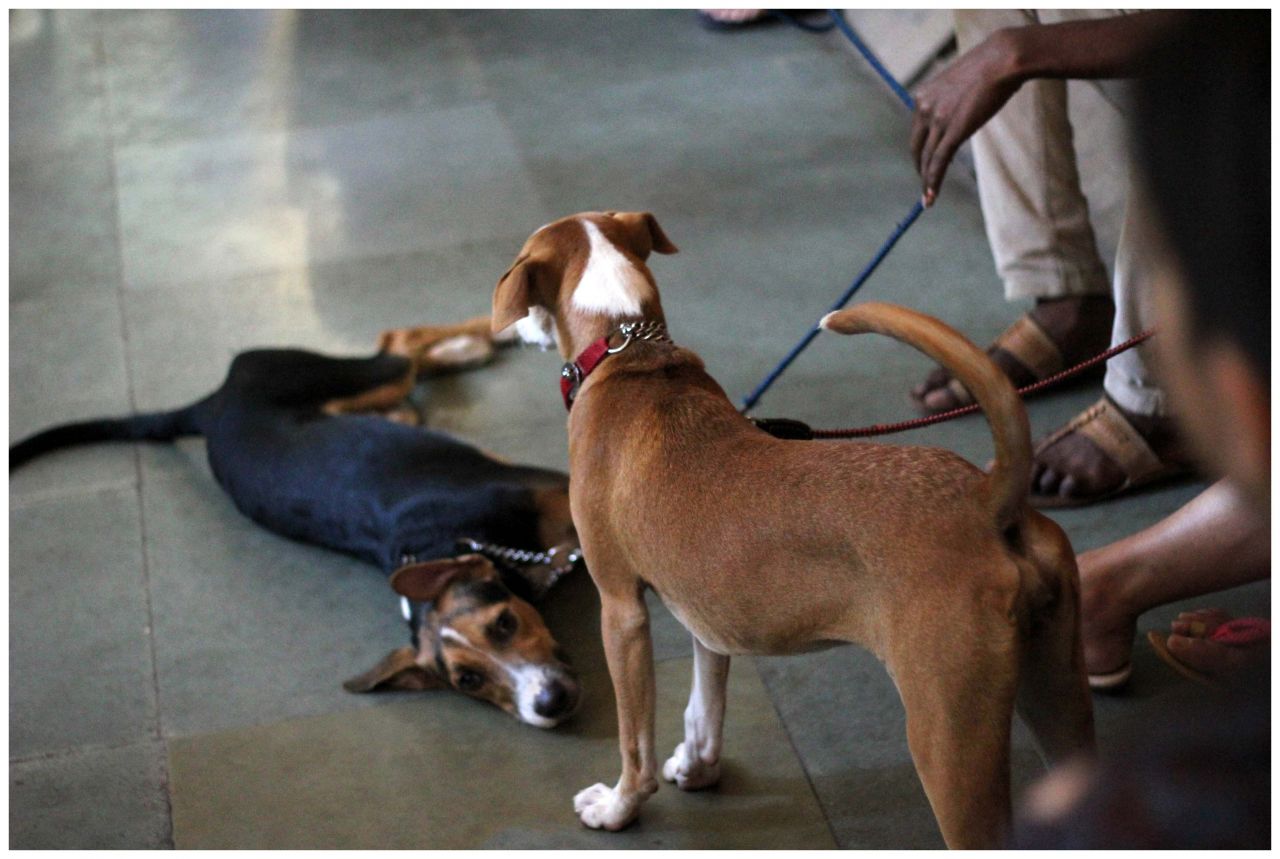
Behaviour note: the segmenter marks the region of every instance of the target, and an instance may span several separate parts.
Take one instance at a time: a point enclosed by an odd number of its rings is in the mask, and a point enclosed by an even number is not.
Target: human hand
[[[915,93],[916,107],[912,125],[910,142],[913,160],[923,181],[924,202],[927,207],[934,202],[951,161],[959,146],[988,121],[1017,90],[1023,81],[1017,70],[1017,39],[1015,30],[1002,30],[997,32],[955,60],[952,64],[918,88]]]

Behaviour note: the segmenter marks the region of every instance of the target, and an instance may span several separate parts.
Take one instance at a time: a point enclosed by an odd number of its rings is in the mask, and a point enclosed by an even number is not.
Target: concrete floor
[[[907,116],[838,40],[774,27],[726,35],[700,30],[690,13],[60,12],[10,12],[10,438],[56,421],[184,404],[215,387],[233,353],[250,346],[291,344],[344,353],[369,351],[379,330],[486,313],[492,286],[531,229],[577,209],[651,209],[683,252],[654,262],[676,339],[699,351],[728,392],[742,396],[838,294],[909,207],[918,188],[905,154]],[[455,694],[353,697],[339,687],[404,637],[392,593],[371,567],[265,533],[237,514],[210,479],[199,439],[169,447],[100,446],[37,461],[10,480],[10,847],[936,847],[942,844],[905,746],[902,711],[889,678],[869,655],[849,648],[796,658],[736,659],[732,673],[725,780],[720,790],[691,796],[663,788],[636,827],[617,835],[584,831],[570,812],[573,790],[616,775],[615,723],[589,580],[568,581],[549,603],[548,620],[583,669],[589,703],[567,727],[544,733]],[[1000,298],[973,190],[957,177],[863,292],[935,313],[984,342],[1016,314]],[[512,458],[564,468],[565,442],[554,355],[514,350],[487,369],[421,389],[432,423]],[[910,416],[905,392],[929,367],[919,354],[887,342],[820,338],[766,400],[760,413],[798,416],[818,426],[856,425]],[[1056,516],[1082,551],[1154,522],[1199,490],[1191,482]],[[1096,700],[1103,752],[1121,729],[1158,717],[1183,684],[1140,645],[1128,694]],[[663,747],[675,743],[689,667],[688,638],[663,608],[655,607]],[[948,446],[979,463],[991,453],[986,424],[973,417],[894,440]],[[1086,386],[1034,401],[1030,415],[1037,434],[1055,427],[1097,396]],[[1259,584],[1213,600],[1232,610],[1267,613],[1270,587]],[[1015,782],[1019,790],[1042,771],[1023,731],[1016,733]],[[1142,630],[1167,625],[1172,606],[1142,618]]]

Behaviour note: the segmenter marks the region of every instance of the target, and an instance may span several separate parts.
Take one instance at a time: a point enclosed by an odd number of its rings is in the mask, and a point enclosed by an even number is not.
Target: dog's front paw
[[[663,767],[663,776],[667,781],[674,782],[681,790],[700,790],[715,785],[720,777],[720,762],[708,763],[686,751],[687,745],[682,742],[676,748],[671,758],[667,760]]]
[[[579,792],[574,799],[574,808],[583,824],[590,828],[616,831],[625,827],[637,817],[640,805],[645,797],[638,794],[622,795],[617,789],[601,784],[596,784]]]

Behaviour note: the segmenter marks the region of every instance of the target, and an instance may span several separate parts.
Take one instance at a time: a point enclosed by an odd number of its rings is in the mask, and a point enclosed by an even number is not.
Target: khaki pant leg
[[[1128,199],[1116,259],[1114,293],[1116,312],[1112,340],[1113,345],[1126,341],[1151,326],[1155,317],[1150,260],[1141,248],[1135,247],[1134,237],[1137,225],[1144,216],[1140,195],[1131,193]],[[1104,389],[1115,402],[1126,410],[1146,415],[1167,415],[1167,400],[1153,376],[1149,342],[1109,359],[1104,380]]]
[[[1048,298],[1089,294],[1110,293],[1105,267],[1099,258],[1086,200],[1081,190],[1068,114],[1066,81],[1057,80],[1029,80],[972,139],[980,201],[997,271],[1003,282],[1007,299]],[[964,52],[1000,28],[1038,23],[1037,14],[1018,10],[956,11],[955,18],[958,46]]]

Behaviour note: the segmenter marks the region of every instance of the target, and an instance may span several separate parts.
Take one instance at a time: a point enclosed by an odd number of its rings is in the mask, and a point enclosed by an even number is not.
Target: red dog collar
[[[635,339],[672,343],[663,323],[652,321],[637,321],[623,324],[614,332],[593,342],[579,354],[575,360],[564,365],[561,372],[560,387],[566,410],[570,409],[580,386],[589,374],[609,355],[622,351]],[[616,334],[623,335],[622,344],[611,348],[608,341]]]
[[[574,361],[564,364],[561,372],[560,387],[566,410],[570,410],[579,387],[586,378],[610,352],[608,343],[609,339],[607,335],[591,343]]]

